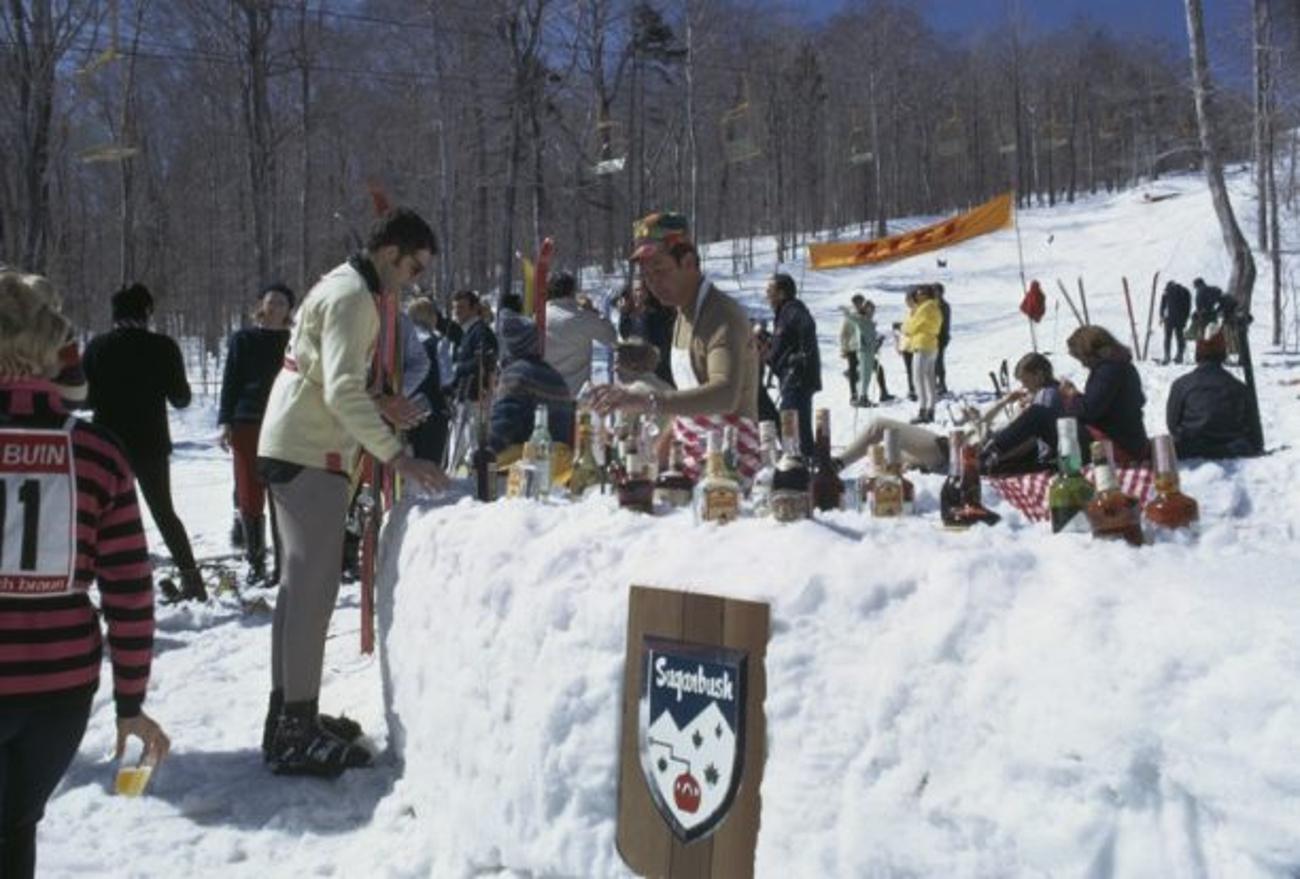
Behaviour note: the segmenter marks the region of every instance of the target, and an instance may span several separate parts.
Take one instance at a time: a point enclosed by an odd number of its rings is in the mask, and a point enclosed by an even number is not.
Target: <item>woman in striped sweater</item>
[[[68,335],[68,323],[37,290],[30,277],[7,272],[0,275],[0,789],[0,877],[34,876],[36,828],[47,800],[75,756],[86,728],[99,678],[103,647],[98,615],[105,617],[113,669],[119,757],[130,735],[143,740],[145,761],[155,763],[164,757],[170,744],[160,727],[142,711],[150,671],[154,628],[152,576],[131,472],[116,442],[102,429],[70,417],[52,377],[59,372],[59,351]],[[87,592],[92,580],[98,581],[100,605],[98,613]]]

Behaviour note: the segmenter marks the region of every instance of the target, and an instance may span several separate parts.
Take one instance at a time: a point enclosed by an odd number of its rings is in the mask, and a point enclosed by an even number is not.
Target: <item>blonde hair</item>
[[[48,280],[40,276],[5,272],[0,274],[0,378],[53,378],[59,372],[59,351],[70,336],[71,325],[58,311],[58,297]]]

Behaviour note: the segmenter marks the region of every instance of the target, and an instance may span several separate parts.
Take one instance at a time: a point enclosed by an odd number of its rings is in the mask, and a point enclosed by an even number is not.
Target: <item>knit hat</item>
[[[633,229],[634,249],[629,259],[634,262],[654,254],[662,248],[667,248],[679,243],[691,243],[688,220],[683,214],[669,212],[654,212],[635,222]]]
[[[500,335],[504,351],[508,359],[519,359],[536,355],[538,350],[538,333],[535,325],[531,320],[509,311],[502,311],[500,323]]]
[[[1225,337],[1220,328],[1212,331],[1196,341],[1195,356],[1196,362],[1223,362],[1227,356],[1227,346]]]

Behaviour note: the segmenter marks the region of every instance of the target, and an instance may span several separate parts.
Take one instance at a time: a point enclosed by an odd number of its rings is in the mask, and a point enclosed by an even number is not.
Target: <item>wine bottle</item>
[[[1094,495],[1093,485],[1082,475],[1082,459],[1078,436],[1076,419],[1070,417],[1057,419],[1058,445],[1058,472],[1048,486],[1048,503],[1053,533],[1072,532],[1085,533],[1091,530],[1086,513],[1087,507]]]
[[[834,465],[831,453],[830,424],[830,414],[828,409],[820,408],[816,411],[815,422],[815,450],[813,474],[811,484],[811,495],[813,507],[820,511],[839,509],[843,501],[844,486]]]

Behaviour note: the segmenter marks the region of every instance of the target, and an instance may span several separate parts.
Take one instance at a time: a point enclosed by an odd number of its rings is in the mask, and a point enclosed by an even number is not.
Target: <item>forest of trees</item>
[[[908,1],[849,0],[839,14],[815,22],[755,0],[2,0],[0,31],[0,261],[50,274],[68,295],[68,308],[81,326],[104,326],[107,294],[130,279],[153,287],[172,330],[220,339],[263,281],[280,278],[301,289],[344,255],[371,217],[370,184],[429,217],[443,246],[432,281],[440,294],[465,285],[493,293],[519,281],[515,253],[533,251],[540,234],[557,238],[561,264],[621,271],[631,219],[660,206],[688,213],[700,240],[775,235],[784,260],[815,230],[836,227],[876,235],[892,217],[947,212],[1015,187],[1021,203],[1050,204],[1200,165],[1186,44],[1123,37],[1084,20],[1050,34],[1031,30],[1012,13],[978,37],[942,35]],[[1300,52],[1300,0],[1276,0],[1268,45],[1275,133],[1294,130],[1289,58]],[[1256,140],[1251,89],[1244,84],[1217,97],[1228,161],[1249,160]],[[1295,203],[1295,137],[1270,136],[1285,197]],[[1252,63],[1250,8],[1243,4],[1242,32],[1226,42]]]

